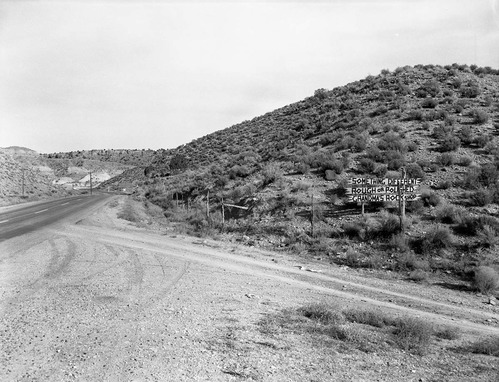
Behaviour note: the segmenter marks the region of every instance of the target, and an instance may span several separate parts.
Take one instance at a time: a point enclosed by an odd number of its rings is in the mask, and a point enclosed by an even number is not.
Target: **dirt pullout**
[[[139,228],[115,217],[125,201],[117,198],[95,212],[78,218],[76,224],[61,225],[0,243],[1,296],[0,301],[0,380],[13,381],[49,380],[54,381],[232,381],[398,381],[402,380],[487,381],[497,377],[497,358],[469,353],[462,350],[479,336],[499,332],[494,320],[488,325],[481,324],[485,317],[496,319],[498,313],[475,306],[470,308],[449,304],[442,300],[435,304],[428,295],[404,292],[399,285],[393,290],[386,284],[350,275],[348,270],[333,268],[316,273],[297,268],[295,263],[277,254],[271,257],[266,253],[194,238],[170,237]],[[464,331],[459,340],[434,340],[425,356],[415,355],[397,349],[389,340],[370,350],[346,346],[342,341],[317,342],[319,337],[283,328],[272,332],[262,330],[265,321],[290,309],[323,300],[340,310],[356,307],[376,306],[392,316],[409,314],[427,318],[436,324],[453,323]],[[398,299],[410,299],[415,306],[398,306]],[[318,264],[302,264],[305,268],[312,269]],[[448,291],[457,298],[461,298],[457,291]],[[150,226],[140,221],[134,224]]]

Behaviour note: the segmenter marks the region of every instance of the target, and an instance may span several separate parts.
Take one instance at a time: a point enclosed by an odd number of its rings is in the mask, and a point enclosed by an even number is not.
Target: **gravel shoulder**
[[[438,381],[495,381],[499,374],[497,357],[475,354],[463,351],[468,343],[494,335],[499,337],[499,311],[482,297],[467,292],[443,288],[437,285],[420,285],[393,278],[382,279],[371,274],[308,259],[241,246],[236,244],[173,234],[141,211],[141,205],[120,196],[103,202],[85,214],[37,232],[0,243],[0,381],[230,381],[250,380],[265,381]],[[425,355],[417,355],[395,348],[382,339],[371,351],[276,325],[272,331],[262,330],[265,322],[311,302],[324,302],[341,310],[357,307],[381,310],[395,317],[407,315],[422,318],[438,327],[457,326],[462,334],[457,340],[434,340]],[[125,203],[133,203],[141,218],[135,224],[116,217]],[[378,333],[363,325],[355,329],[374,339]]]

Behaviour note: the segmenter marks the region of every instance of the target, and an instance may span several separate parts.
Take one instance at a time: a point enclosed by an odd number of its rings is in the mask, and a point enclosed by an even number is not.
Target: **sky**
[[[499,0],[405,0],[203,1],[116,0],[56,1],[0,0],[0,147],[23,146],[44,153],[90,149],[145,149],[174,148],[203,136],[311,96],[319,88],[330,89],[402,66],[421,64],[474,64],[499,68]]]

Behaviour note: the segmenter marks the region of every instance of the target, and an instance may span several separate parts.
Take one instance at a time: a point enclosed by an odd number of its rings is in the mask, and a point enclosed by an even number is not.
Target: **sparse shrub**
[[[495,164],[490,163],[484,165],[480,167],[473,167],[469,168],[461,184],[463,188],[470,189],[476,189],[481,186],[485,187],[494,186],[499,178],[499,172]]]
[[[351,267],[357,267],[360,263],[361,258],[360,254],[356,251],[350,248],[347,250],[346,257],[346,264]]]
[[[440,142],[440,150],[444,152],[453,151],[457,150],[460,146],[461,142],[459,138],[453,135],[446,135]]]
[[[493,139],[490,135],[486,134],[482,134],[474,137],[473,141],[478,147],[483,148]]]
[[[434,138],[442,140],[450,136],[452,136],[453,130],[451,127],[440,124],[433,129],[432,135]]]
[[[433,327],[428,322],[417,318],[407,317],[397,321],[395,325],[394,335],[396,344],[401,348],[415,353],[421,355],[425,353],[430,344],[433,333]]]
[[[338,175],[342,173],[345,167],[344,166],[343,162],[339,160],[330,160],[321,164],[321,170],[324,172],[328,170],[332,170],[333,171]]]
[[[331,307],[323,303],[313,303],[298,309],[298,313],[314,321],[319,322],[323,324],[335,324],[340,323],[345,321],[344,317],[341,312],[337,311],[331,309]]]
[[[424,202],[420,199],[418,199],[414,201],[408,201],[406,204],[406,211],[410,213],[416,214],[420,214],[424,212]]]
[[[493,194],[487,189],[482,188],[474,192],[470,195],[470,201],[471,205],[476,206],[485,206],[489,204],[493,201]]]
[[[431,227],[428,231],[423,237],[420,248],[421,252],[426,255],[438,250],[453,248],[455,241],[454,237],[448,227],[444,226],[438,226],[436,227]]]
[[[376,165],[374,161],[368,158],[361,158],[359,162],[358,170],[361,172],[370,174],[374,173],[374,171],[376,167]]]
[[[420,110],[412,110],[408,113],[407,120],[411,120],[422,121],[424,116],[423,112]]]
[[[451,153],[445,152],[437,157],[436,160],[437,163],[442,166],[449,166],[454,164],[455,162],[455,156]]]
[[[407,151],[406,145],[404,141],[400,135],[392,131],[389,131],[379,140],[378,145],[378,149],[384,150],[397,151],[403,153]]]
[[[487,226],[491,226],[494,230],[499,231],[499,221],[492,216],[484,215],[480,215],[476,216],[469,214],[465,214],[462,218],[457,227],[456,226],[456,231],[462,234],[469,235],[476,235]]]
[[[376,177],[381,178],[385,176],[388,170],[387,166],[385,165],[378,165],[373,172],[373,173]]]
[[[409,250],[409,241],[407,237],[403,233],[393,234],[390,240],[389,245],[391,248],[396,249],[401,252],[405,252]]]
[[[367,325],[379,328],[382,328],[386,326],[394,323],[394,320],[388,317],[387,315],[380,311],[368,309],[351,309],[343,312],[346,319],[351,322]]]
[[[122,208],[122,209],[117,215],[118,218],[129,221],[130,222],[137,222],[140,220],[135,211],[129,202],[126,202]]]
[[[467,167],[468,166],[472,163],[472,158],[471,158],[468,156],[460,156],[458,162],[459,165]]]
[[[428,262],[423,260],[419,260],[413,252],[406,251],[397,255],[397,268],[400,270],[417,270],[415,269],[429,270],[429,266]]]
[[[489,118],[488,114],[484,111],[479,109],[474,109],[471,111],[471,115],[473,119],[473,122],[477,124],[483,124],[487,122]]]
[[[438,190],[443,190],[451,188],[453,184],[451,180],[450,180],[447,179],[439,181],[435,186],[432,187]]]
[[[398,170],[403,166],[405,165],[405,160],[404,156],[401,152],[393,150],[389,150],[384,153],[384,158],[385,162],[387,165],[388,170]]]
[[[442,328],[435,332],[435,336],[442,339],[451,340],[455,340],[460,338],[461,334],[461,332],[459,328],[454,326],[447,326],[443,328]]]
[[[493,292],[498,287],[499,283],[499,276],[495,269],[491,267],[485,266],[479,266],[475,271],[473,282],[473,287],[478,290],[482,293],[487,295]]]
[[[263,172],[262,170],[263,180],[263,185],[264,187],[272,183],[273,183],[282,178],[283,174],[281,170],[277,164],[271,163],[264,167]]]
[[[442,201],[439,195],[431,191],[424,190],[421,194],[421,199],[423,202],[425,206],[431,206],[435,207],[439,205]]]
[[[310,188],[310,184],[306,182],[302,181],[298,181],[297,183],[293,184],[293,186],[291,190],[292,192],[296,192],[300,191],[304,192],[308,190]]]
[[[444,203],[436,208],[435,215],[436,213],[436,220],[442,223],[448,224],[452,224],[459,223],[462,219],[465,212],[462,208],[459,208],[451,204]]]
[[[415,152],[418,148],[419,147],[417,143],[413,141],[412,141],[407,144],[407,148],[409,152]]]
[[[465,98],[475,98],[479,96],[480,94],[480,89],[477,83],[469,82],[466,86],[462,86],[461,89],[461,96]]]
[[[411,272],[410,271],[409,278],[410,280],[418,282],[426,281],[428,280],[428,276],[427,272],[421,269],[416,269]]]
[[[302,162],[295,164],[295,171],[300,174],[307,174],[310,170],[310,166],[307,164]]]
[[[470,346],[470,351],[473,353],[489,355],[499,357],[499,336],[492,337],[482,338]]]
[[[379,219],[380,226],[376,233],[376,236],[383,237],[390,237],[394,234],[400,231],[400,224],[399,217],[393,214],[383,213]]]
[[[457,135],[463,144],[468,145],[470,145],[473,141],[473,134],[472,129],[468,126],[464,126],[458,131]]]
[[[438,101],[432,98],[427,98],[422,101],[421,106],[423,108],[434,108],[438,105]]]
[[[384,158],[382,151],[376,146],[370,146],[366,151],[366,157],[376,162],[382,162]]]
[[[425,178],[425,174],[423,170],[419,164],[415,163],[408,163],[406,167],[406,173],[409,178],[419,178],[423,179]]]
[[[478,232],[478,236],[481,243],[485,246],[491,248],[495,248],[499,243],[498,231],[495,227],[485,224]]]

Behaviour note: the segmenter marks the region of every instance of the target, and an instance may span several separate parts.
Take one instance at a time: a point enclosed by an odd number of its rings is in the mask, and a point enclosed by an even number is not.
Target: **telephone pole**
[[[25,169],[22,169],[22,198],[24,198],[25,194]]]
[[[89,174],[90,178],[90,195],[92,195],[92,173],[90,170]]]

